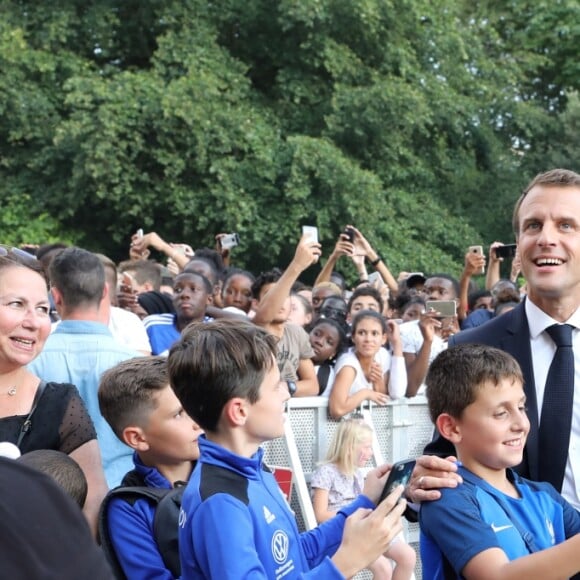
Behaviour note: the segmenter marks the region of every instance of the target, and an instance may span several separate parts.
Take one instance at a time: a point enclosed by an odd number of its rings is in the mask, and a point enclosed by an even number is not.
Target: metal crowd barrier
[[[302,531],[311,529],[317,525],[312,506],[309,486],[312,474],[319,462],[323,460],[335,429],[339,422],[329,417],[327,407],[327,399],[319,397],[292,398],[288,403],[288,414],[285,437],[264,444],[266,464],[290,467],[293,471],[294,481],[290,505],[295,512],[299,527]],[[375,437],[373,448],[375,465],[385,462],[392,463],[403,459],[420,456],[425,445],[431,440],[433,429],[429,416],[425,397],[419,396],[414,398],[398,400],[381,407],[370,403],[359,410],[374,429]],[[418,548],[419,532],[417,524],[406,524],[405,535],[407,540],[417,551],[416,579],[421,579],[421,567]],[[361,579],[372,577],[365,572],[356,576]]]

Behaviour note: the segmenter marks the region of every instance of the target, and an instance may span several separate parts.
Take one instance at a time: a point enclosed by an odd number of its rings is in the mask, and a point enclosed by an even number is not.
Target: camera
[[[222,249],[230,249],[234,247],[239,245],[240,241],[239,235],[236,233],[230,233],[232,234],[227,234],[220,238],[220,245]]]

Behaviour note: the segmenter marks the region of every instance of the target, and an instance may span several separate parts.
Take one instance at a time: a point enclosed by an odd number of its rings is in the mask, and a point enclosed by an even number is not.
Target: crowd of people
[[[131,236],[128,259],[117,265],[106,256],[63,244],[21,248],[0,247],[0,440],[14,445],[23,470],[44,470],[80,506],[95,541],[101,543],[115,576],[132,578],[350,577],[366,567],[378,578],[412,578],[416,555],[400,536],[402,511],[410,518],[420,509],[423,578],[561,578],[580,572],[576,535],[580,529],[580,466],[577,450],[580,427],[580,400],[573,387],[580,370],[580,175],[568,170],[555,170],[536,176],[519,199],[513,216],[517,245],[508,279],[499,278],[504,243],[492,242],[488,255],[467,247],[460,279],[446,273],[401,272],[396,276],[359,228],[347,224],[326,260],[319,242],[306,232],[298,241],[292,261],[284,268],[258,273],[235,267],[237,236],[217,234],[215,248],[192,249],[188,244],[166,242],[155,232],[137,232]],[[310,482],[319,527],[302,534],[263,461],[260,444],[284,434],[284,408],[289,397],[327,397],[329,416],[342,420],[327,459]],[[425,393],[437,435],[417,463],[403,500],[400,486],[377,506],[390,466],[380,466],[361,476],[368,459],[368,429],[355,414],[365,400],[377,405]],[[165,498],[182,505],[174,527],[157,523]],[[301,275],[322,259],[324,263],[312,287],[302,283]],[[338,266],[350,259],[359,279],[348,285]],[[161,548],[166,531],[179,546],[179,554]],[[154,490],[135,497],[126,490],[135,488]]]

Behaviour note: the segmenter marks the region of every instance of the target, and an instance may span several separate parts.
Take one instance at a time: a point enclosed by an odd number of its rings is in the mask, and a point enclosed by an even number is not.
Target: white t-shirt
[[[151,346],[144,326],[140,318],[135,314],[127,310],[111,306],[109,325],[109,329],[117,341],[137,351],[147,353],[151,353]]]
[[[394,357],[382,346],[373,359],[381,365],[383,376],[386,372],[390,372],[388,394],[393,399],[399,398],[405,395],[407,384],[407,377],[404,362],[401,357]],[[347,367],[352,367],[355,371],[355,377],[349,392],[349,397],[363,389],[373,389],[372,383],[367,380],[359,361],[352,347],[339,357],[334,368],[336,377],[342,368]],[[331,389],[329,386],[322,395],[327,397],[330,396]]]

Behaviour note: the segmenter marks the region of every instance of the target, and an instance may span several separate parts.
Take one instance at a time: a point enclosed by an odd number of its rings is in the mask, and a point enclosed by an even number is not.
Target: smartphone
[[[220,245],[222,249],[230,249],[234,247],[239,245],[240,241],[239,234],[235,233],[223,235],[220,239]]]
[[[484,255],[483,251],[483,247],[480,245],[476,245],[474,246],[470,246],[468,249],[469,252],[482,256]],[[485,273],[485,267],[482,267],[480,271],[478,272],[480,275]]]
[[[368,281],[370,285],[373,285],[378,281],[380,285],[383,281],[381,274],[378,272],[372,272],[368,277]]]
[[[504,244],[506,245],[499,246],[494,249],[497,258],[511,258],[515,257],[517,248],[517,244]]]
[[[354,242],[354,232],[352,228],[347,226],[342,233],[343,233],[343,235],[347,236],[349,242],[352,243]]]
[[[378,502],[379,503],[385,499],[398,485],[406,486],[410,479],[417,460],[412,459],[410,460],[405,460],[395,463],[392,467]]]
[[[313,226],[302,226],[302,236],[306,235],[310,237],[311,241],[318,243],[318,231],[317,227]]]
[[[435,310],[439,313],[441,318],[447,317],[451,317],[456,316],[457,312],[457,303],[453,300],[431,300],[426,302],[426,309],[428,312],[431,308]]]

